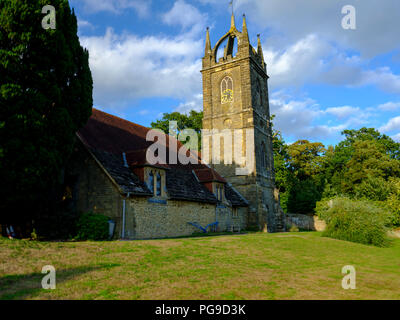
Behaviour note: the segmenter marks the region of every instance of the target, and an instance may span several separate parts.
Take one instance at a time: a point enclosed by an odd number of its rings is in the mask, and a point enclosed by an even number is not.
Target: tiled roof
[[[195,169],[193,170],[197,177],[199,181],[203,183],[210,182],[217,182],[226,183],[226,180],[219,175],[216,171],[211,169],[211,168],[206,167],[206,168]]]
[[[95,109],[93,109],[92,115],[85,126],[79,130],[78,135],[81,140],[125,193],[129,192],[136,195],[151,196],[151,192],[147,187],[132,171],[131,167],[149,165],[146,159],[146,149],[155,142],[146,141],[146,135],[150,129]],[[154,166],[166,168],[167,180],[167,191],[171,199],[177,199],[202,202],[215,203],[217,198],[201,183],[212,181],[227,182],[218,173],[202,163],[196,164],[183,165],[178,163],[174,165],[158,164]],[[228,186],[226,197],[234,205],[247,205],[237,199],[244,199]],[[175,139],[166,135],[166,146],[169,147],[169,139]],[[167,149],[167,163],[169,163],[169,149]],[[183,145],[177,141],[178,149]]]
[[[248,201],[229,183],[225,185],[225,197],[231,202],[232,206],[242,206],[240,207],[248,206]]]

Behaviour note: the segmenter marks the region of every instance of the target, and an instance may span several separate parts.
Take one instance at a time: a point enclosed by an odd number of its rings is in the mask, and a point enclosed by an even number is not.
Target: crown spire
[[[231,17],[231,29],[235,29],[235,20],[234,13],[233,0],[231,0],[229,4],[231,8],[232,12]]]
[[[260,34],[257,35],[258,39],[258,45],[257,52],[261,60],[262,65],[264,68],[264,65],[265,61],[264,63],[263,51],[260,38]]]
[[[246,17],[244,13],[243,15],[243,19],[242,32],[245,37],[248,40],[249,39],[248,34],[246,19]]]
[[[206,39],[205,52],[206,55],[211,54],[211,44],[209,31],[209,27],[207,27],[206,35]]]

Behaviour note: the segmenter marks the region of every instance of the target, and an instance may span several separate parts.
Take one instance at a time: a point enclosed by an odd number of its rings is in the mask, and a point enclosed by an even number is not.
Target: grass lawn
[[[400,299],[400,239],[393,240],[393,245],[388,248],[379,248],[321,237],[317,232],[275,234],[253,233],[243,235],[217,236],[159,240],[98,242],[40,242],[0,239],[0,299]],[[54,291],[41,289],[41,270],[44,265],[53,265],[57,271],[57,287]],[[342,268],[346,265],[353,265],[357,272],[357,290],[345,290],[341,288]]]

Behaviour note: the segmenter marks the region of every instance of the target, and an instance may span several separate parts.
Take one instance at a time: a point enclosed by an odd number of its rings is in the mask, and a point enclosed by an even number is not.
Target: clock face
[[[222,103],[226,103],[234,101],[233,100],[233,90],[229,89],[225,89],[222,93],[221,100]]]

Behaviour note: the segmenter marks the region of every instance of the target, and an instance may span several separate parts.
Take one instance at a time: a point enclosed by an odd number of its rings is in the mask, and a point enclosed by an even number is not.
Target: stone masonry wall
[[[321,231],[325,230],[326,226],[325,222],[314,215],[296,214],[285,214],[286,220],[286,224],[288,227],[288,229],[292,226],[298,227],[299,229],[313,231]]]
[[[194,202],[169,200],[165,203],[152,203],[146,198],[135,197],[130,199],[127,203],[126,224],[125,228],[126,232],[126,237],[130,239],[142,239],[159,238],[183,236],[188,236],[201,231],[193,226],[188,224],[188,222],[196,222],[203,227],[216,221],[215,204],[203,204]]]
[[[76,149],[73,157],[69,164],[68,173],[77,176],[77,181],[74,192],[75,196],[76,210],[81,213],[90,212],[102,214],[114,220],[116,224],[115,229],[115,235],[120,234],[122,229],[122,197],[117,187],[111,181],[107,175],[90,154],[80,143],[77,143]]]

